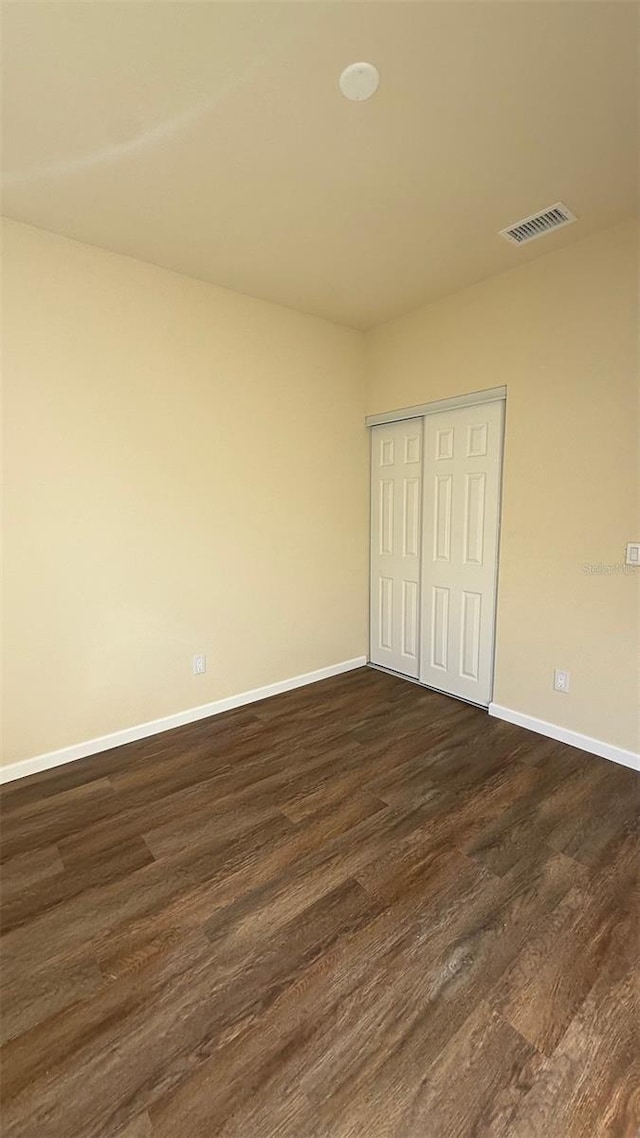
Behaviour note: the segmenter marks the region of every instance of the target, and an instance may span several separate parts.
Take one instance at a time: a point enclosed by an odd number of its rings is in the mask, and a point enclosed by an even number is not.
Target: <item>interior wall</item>
[[[4,259],[5,541],[5,712],[3,762],[17,761],[365,654],[367,642],[368,489],[362,334],[10,221],[3,226]],[[193,677],[192,655],[207,653],[207,674]]]
[[[368,462],[362,334],[23,225],[3,224],[5,708],[3,762],[12,762],[364,654],[367,641]],[[494,702],[632,751],[639,748],[639,572],[622,568],[625,541],[640,537],[638,502],[638,230],[632,223],[596,235],[366,333],[367,412],[374,413],[505,383],[508,392]],[[571,671],[569,694],[552,691],[553,667]],[[194,678],[190,660],[195,652],[207,652],[208,673]]]
[[[367,333],[368,414],[506,384],[507,404],[494,701],[503,706],[632,751],[639,751],[639,570],[624,568],[625,542],[640,539],[638,456],[638,332],[638,226],[629,222],[486,281]],[[570,691],[565,694],[552,690],[555,667],[570,671]]]

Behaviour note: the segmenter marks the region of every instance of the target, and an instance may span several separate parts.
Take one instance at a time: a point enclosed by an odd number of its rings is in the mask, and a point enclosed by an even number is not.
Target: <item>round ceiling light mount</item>
[[[342,94],[351,101],[364,101],[372,97],[378,89],[380,78],[378,70],[373,64],[366,62],[356,62],[345,68],[339,77],[339,84]]]

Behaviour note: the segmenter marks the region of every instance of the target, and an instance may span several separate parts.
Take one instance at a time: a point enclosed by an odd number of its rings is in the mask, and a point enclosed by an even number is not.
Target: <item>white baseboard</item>
[[[366,657],[362,656],[313,671],[177,713],[51,752],[0,767],[0,783],[5,783],[172,729],[303,686],[353,670],[366,665]]]
[[[607,759],[640,772],[640,754],[607,743],[507,708],[491,703],[488,710],[490,715],[593,754]]]

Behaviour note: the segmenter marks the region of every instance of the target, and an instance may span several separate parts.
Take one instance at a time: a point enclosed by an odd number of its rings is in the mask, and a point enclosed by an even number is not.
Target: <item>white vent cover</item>
[[[563,227],[576,221],[576,217],[562,202],[558,202],[553,205],[514,224],[500,231],[499,235],[514,244],[519,245],[536,239],[553,230]]]

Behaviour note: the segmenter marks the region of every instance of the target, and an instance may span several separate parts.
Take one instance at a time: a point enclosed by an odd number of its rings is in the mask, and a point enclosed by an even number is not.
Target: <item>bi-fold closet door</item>
[[[487,706],[492,694],[503,422],[503,401],[496,401],[447,410],[372,427],[372,503],[370,660],[441,691]]]

